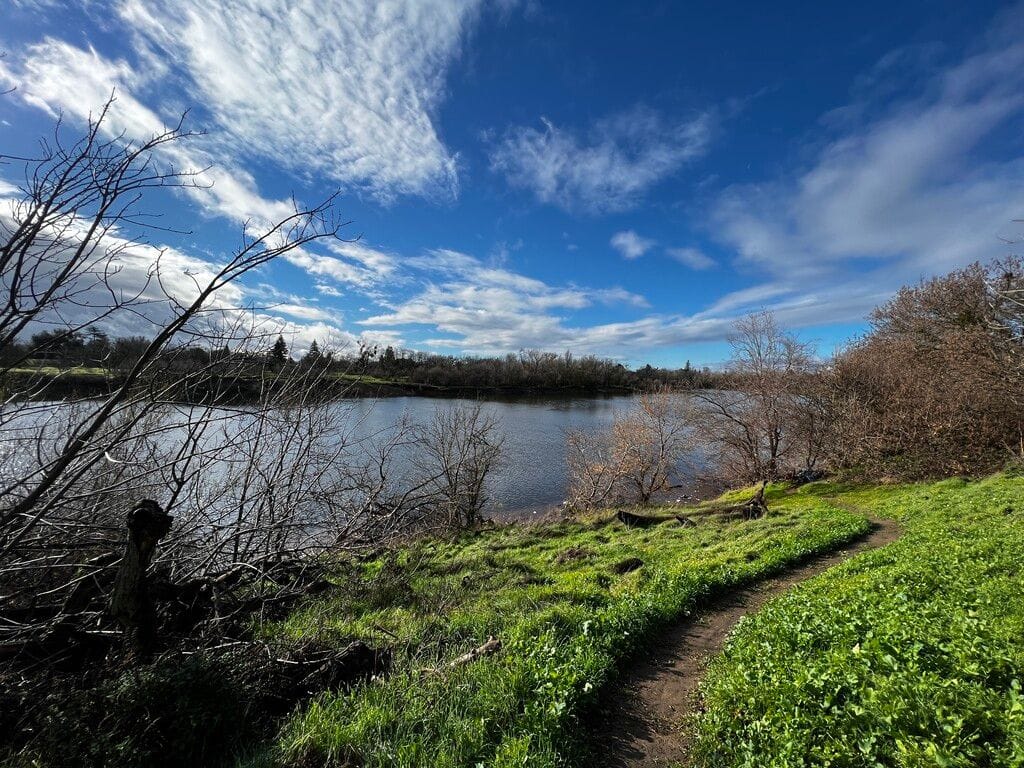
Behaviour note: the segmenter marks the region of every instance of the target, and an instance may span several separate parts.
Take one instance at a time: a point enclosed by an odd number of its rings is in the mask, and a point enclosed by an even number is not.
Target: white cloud
[[[137,335],[150,338],[184,307],[191,304],[222,267],[219,263],[172,247],[138,242],[113,227],[97,238],[93,256],[83,261],[72,283],[74,289],[69,300],[54,302],[26,328],[27,335],[51,327],[75,327],[94,323],[116,337]],[[302,351],[313,338],[349,347],[370,334],[355,335],[341,328],[341,314],[333,310],[319,307],[299,297],[283,294],[271,285],[250,286],[236,280],[220,287],[206,302],[182,335],[200,340],[221,336],[258,345],[260,340],[282,333],[296,341]],[[40,261],[40,251],[28,252],[28,258],[39,260],[28,270],[34,272],[38,290],[61,263],[55,258],[64,249],[74,248],[85,237],[88,221],[69,217],[41,233],[37,241],[48,246],[47,261]],[[18,203],[23,197],[11,184],[0,184],[0,229],[10,229],[19,216]],[[373,339],[398,339],[394,333],[373,333]],[[0,288],[8,288],[6,274],[0,281]]]
[[[340,297],[344,294],[339,290],[328,284],[324,283],[316,283],[315,287],[318,292],[324,295],[334,297]]]
[[[584,138],[543,119],[543,129],[520,127],[510,129],[491,151],[491,169],[504,174],[511,185],[531,191],[540,201],[557,205],[568,210],[581,210],[592,213],[623,210],[637,205],[647,190],[673,174],[687,162],[705,153],[714,123],[710,112],[685,120],[670,120],[650,108],[638,107],[631,110],[597,122]]]
[[[437,128],[437,113],[445,94],[445,77],[478,13],[480,0],[351,0],[342,4],[320,0],[219,0],[184,0],[171,4],[158,0],[121,0],[118,4],[119,19],[172,69],[189,95],[199,96],[203,107],[217,124],[220,142],[244,153],[262,155],[301,173],[320,173],[347,188],[364,188],[379,199],[389,200],[398,195],[455,196],[458,186],[456,157],[445,147]]]
[[[187,0],[172,7],[147,0],[113,0],[110,6],[128,33],[138,64],[48,37],[0,63],[0,85],[18,86],[15,97],[54,116],[64,114],[84,123],[116,91],[104,126],[108,135],[142,142],[179,118],[170,107],[152,108],[146,104],[183,104],[198,107],[188,127],[211,129],[208,135],[164,146],[160,157],[180,169],[204,169],[196,187],[185,190],[208,214],[260,227],[293,214],[293,201],[265,197],[247,166],[254,156],[268,158],[305,175],[327,176],[343,186],[366,189],[381,200],[401,194],[452,195],[457,189],[456,158],[442,144],[434,126],[448,65],[458,55],[460,41],[476,18],[479,2],[446,0],[345,3],[344,8],[322,1],[293,3],[233,0],[212,3]],[[308,271],[322,285],[330,281],[369,291],[386,279],[400,284],[392,255],[353,241],[328,243],[333,255],[318,254],[316,246],[290,253],[286,260]]]
[[[682,247],[678,248],[670,248],[666,249],[666,253],[671,257],[691,269],[700,271],[710,269],[716,266],[716,262],[700,250],[692,247]]]
[[[654,240],[641,236],[633,230],[626,230],[615,233],[610,240],[610,245],[621,253],[624,258],[632,260],[642,256],[657,244]]]
[[[524,348],[578,348],[568,339],[560,313],[577,311],[592,306],[595,302],[643,307],[649,306],[643,297],[620,288],[592,289],[573,286],[557,287],[500,267],[489,266],[471,256],[453,250],[439,249],[422,256],[406,260],[407,264],[430,278],[443,278],[441,283],[429,282],[424,290],[407,300],[391,307],[389,312],[365,318],[360,324],[375,328],[415,325],[430,327],[447,334],[448,338],[428,340],[429,345],[459,348],[467,352],[492,353],[512,351]]]
[[[46,38],[39,43],[29,46],[17,63],[0,61],[0,81],[16,87],[15,96],[55,117],[62,113],[83,122],[94,117],[114,92],[116,97],[106,114],[103,126],[108,137],[121,136],[137,143],[151,138],[176,123],[181,115],[171,115],[167,120],[132,95],[141,78],[125,60],[111,61],[91,48],[84,49],[53,38]],[[197,180],[197,186],[185,188],[208,212],[225,217],[238,224],[252,220],[258,225],[281,220],[295,211],[291,201],[267,199],[260,195],[253,176],[233,163],[230,157],[214,157],[208,150],[212,148],[199,137],[163,145],[159,157],[183,171],[202,171]]]
[[[337,323],[340,322],[340,314],[334,311],[307,304],[280,303],[271,305],[268,309],[270,311],[286,315],[300,320],[313,321],[320,321]]]

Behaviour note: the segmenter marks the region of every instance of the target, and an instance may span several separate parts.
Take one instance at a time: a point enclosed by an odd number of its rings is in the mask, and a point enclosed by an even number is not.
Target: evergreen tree
[[[317,342],[314,338],[307,352],[303,358],[303,363],[308,364],[312,364],[320,360],[322,356]]]
[[[279,335],[268,355],[270,362],[276,366],[283,366],[288,359],[288,347],[282,335]]]

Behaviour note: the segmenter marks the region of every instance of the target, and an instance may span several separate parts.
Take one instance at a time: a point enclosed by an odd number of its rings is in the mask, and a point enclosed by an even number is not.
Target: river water
[[[487,484],[488,503],[484,514],[497,520],[533,519],[557,509],[565,499],[567,482],[566,433],[569,429],[599,430],[610,426],[616,413],[630,409],[635,401],[630,395],[612,397],[542,398],[484,402],[484,408],[496,421],[503,443],[502,458]],[[403,419],[416,423],[429,423],[437,408],[446,408],[470,402],[417,397],[341,400],[333,407],[345,410],[344,419],[353,426],[353,437],[368,436],[385,432]],[[62,408],[57,404],[34,403],[31,412],[18,428],[22,436],[33,431],[33,425],[42,422],[46,414]],[[5,432],[0,453],[20,453],[23,449],[15,446],[14,429]],[[239,428],[244,429],[244,413],[239,413],[231,422],[238,420]],[[681,467],[679,480],[685,485],[688,479]],[[12,470],[18,471],[16,461]]]
[[[497,420],[503,440],[502,460],[488,484],[489,503],[485,514],[500,520],[527,519],[555,510],[565,499],[567,482],[566,431],[571,429],[600,430],[611,424],[616,413],[630,409],[636,400],[633,395],[599,398],[539,398],[509,401],[487,401],[485,407]],[[386,428],[405,415],[415,422],[426,422],[432,417],[435,409],[460,402],[417,397],[400,397],[386,399],[350,401],[346,403],[364,420],[366,431]]]
[[[557,507],[565,498],[567,474],[565,433],[570,429],[598,430],[611,424],[616,412],[630,408],[632,397],[622,396],[602,398],[543,398],[509,401],[487,401],[483,407],[495,418],[503,443],[501,462],[488,482],[488,515],[501,519],[520,519],[538,515]],[[418,423],[428,423],[438,406],[442,408],[470,402],[417,397],[398,397],[374,400],[368,399],[345,402],[345,407],[350,408],[362,424],[360,431],[371,433],[388,428],[404,417]]]

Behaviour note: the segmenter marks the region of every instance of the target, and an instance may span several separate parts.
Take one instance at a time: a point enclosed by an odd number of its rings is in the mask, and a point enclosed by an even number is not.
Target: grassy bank
[[[276,742],[241,761],[245,765],[476,766],[554,766],[577,755],[577,721],[621,662],[660,625],[685,613],[711,593],[780,569],[813,553],[828,550],[866,531],[866,518],[815,499],[794,496],[775,500],[770,518],[745,522],[706,522],[694,528],[673,521],[638,531],[606,520],[532,528],[509,527],[450,542],[425,541],[339,571],[337,592],[311,603],[268,631],[278,639],[315,639],[336,645],[357,638],[396,649],[393,674],[341,694],[322,694],[285,723]],[[501,652],[452,669],[447,663],[491,637],[502,640]]]
[[[974,483],[954,479],[934,484],[858,489],[818,483],[800,490],[799,496],[864,509],[905,522],[905,536],[886,549],[862,555],[789,593],[741,625],[724,654],[712,665],[705,686],[707,712],[700,723],[702,763],[707,766],[845,766],[1024,766],[1024,479],[998,476]]]

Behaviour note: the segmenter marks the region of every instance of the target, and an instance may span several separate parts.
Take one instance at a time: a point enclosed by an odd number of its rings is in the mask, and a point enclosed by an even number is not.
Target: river
[[[496,420],[503,443],[501,461],[488,480],[485,515],[501,521],[532,519],[557,509],[565,499],[567,483],[566,432],[571,429],[600,430],[610,425],[616,413],[629,409],[635,400],[633,396],[539,398],[484,402],[485,409]],[[415,423],[428,423],[438,408],[445,408],[472,401],[448,400],[410,396],[389,398],[340,400],[334,407],[345,410],[344,420],[352,426],[353,437],[368,436],[385,432],[404,418]],[[10,459],[26,450],[15,437],[23,439],[35,431],[32,424],[42,424],[47,416],[63,406],[36,402],[30,407],[24,418],[8,424],[0,448],[0,455],[7,454],[4,473],[23,471],[24,465]],[[686,486],[694,484],[681,468],[679,480]],[[50,439],[58,441],[63,434],[50,429]],[[244,415],[239,411],[239,428],[244,429]],[[174,444],[174,432],[164,438]]]
[[[488,483],[488,507],[485,514],[500,520],[528,519],[556,509],[565,499],[567,482],[566,431],[572,429],[599,430],[610,425],[616,412],[628,410],[636,399],[633,395],[612,397],[538,398],[509,401],[486,401],[485,408],[496,418],[504,442],[501,463]],[[360,415],[368,432],[388,427],[405,415],[419,423],[432,418],[435,408],[468,401],[441,401],[432,398],[399,397],[375,400],[348,401],[347,405]]]

